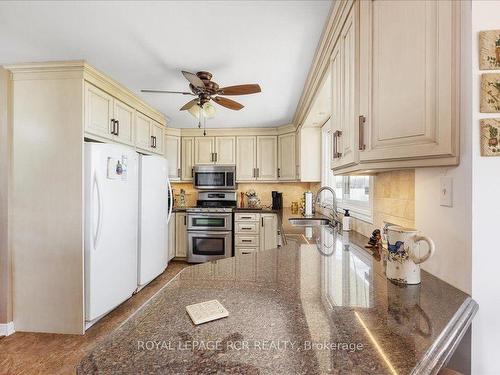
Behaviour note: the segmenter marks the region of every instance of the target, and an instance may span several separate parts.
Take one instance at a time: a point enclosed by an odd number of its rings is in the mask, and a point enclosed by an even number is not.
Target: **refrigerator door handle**
[[[94,186],[97,193],[98,209],[97,222],[97,226],[96,231],[94,237],[94,250],[96,250],[100,239],[101,234],[102,222],[102,195],[97,176],[97,172],[95,172],[94,175]]]
[[[168,224],[171,218],[173,208],[174,200],[173,192],[169,178],[167,178],[168,187],[170,196],[170,202],[169,212],[167,218],[167,224]]]

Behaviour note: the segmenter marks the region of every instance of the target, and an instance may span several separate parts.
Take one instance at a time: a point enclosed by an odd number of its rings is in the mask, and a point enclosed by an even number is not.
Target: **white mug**
[[[398,226],[389,226],[387,229],[387,237],[388,249],[386,271],[387,278],[396,282],[406,284],[420,284],[421,280],[420,275],[420,268],[419,264],[425,261],[431,257],[435,250],[434,242],[428,236],[419,235],[417,230]],[[420,257],[419,244],[422,240],[428,244],[428,252],[424,255]]]

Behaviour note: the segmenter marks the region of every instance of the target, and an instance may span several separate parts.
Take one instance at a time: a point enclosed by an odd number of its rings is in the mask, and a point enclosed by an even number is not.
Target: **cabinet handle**
[[[280,175],[280,168],[277,169],[277,174],[278,178],[282,177]]]
[[[358,138],[359,136],[358,149],[361,150],[365,150],[364,137],[364,130],[366,121],[366,117],[362,115],[359,116],[359,121]]]
[[[256,178],[256,168],[253,168],[253,178]]]
[[[338,152],[338,140],[342,134],[342,131],[338,130],[334,132],[333,145],[334,155],[333,153],[333,158],[340,158],[342,155],[342,153]]]
[[[154,148],[154,136],[151,136],[151,148]]]
[[[261,221],[261,226],[264,227],[264,219],[262,216]]]
[[[178,168],[177,171],[177,177],[179,177],[180,179],[181,175],[181,168]]]
[[[252,219],[252,217],[248,216],[242,216],[241,219]]]
[[[257,172],[257,177],[261,176],[260,175],[260,169],[258,168],[256,168]]]
[[[194,168],[191,168],[191,177],[194,177]]]
[[[116,130],[115,135],[118,136],[119,134],[119,129],[120,131],[119,124],[119,120],[115,120],[116,126]]]
[[[186,227],[187,223],[187,216],[184,216],[184,224]]]
[[[246,243],[250,243],[253,241],[251,240],[247,240],[243,239],[241,241]]]
[[[246,255],[252,254],[252,252],[241,252],[241,254]]]
[[[250,227],[243,227],[240,229],[245,230],[252,230],[252,228]]]
[[[114,135],[115,135],[115,120],[113,119],[110,120],[111,124],[111,134]]]

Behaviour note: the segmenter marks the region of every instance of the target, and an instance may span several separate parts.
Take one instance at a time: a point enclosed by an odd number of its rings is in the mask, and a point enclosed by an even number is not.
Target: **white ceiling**
[[[189,114],[178,110],[191,97],[171,94],[142,94],[140,88],[187,90],[187,82],[180,73],[181,68],[189,71],[208,70],[214,74],[213,80],[223,86],[247,83],[260,83],[263,93],[246,96],[231,97],[246,106],[241,111],[233,111],[217,105],[217,116],[206,124],[211,127],[277,126],[291,122],[331,5],[331,0],[307,1],[177,1],[155,2],[38,2],[0,2],[0,64],[53,60],[84,59],[127,87],[170,118],[173,127],[194,127],[197,121]]]

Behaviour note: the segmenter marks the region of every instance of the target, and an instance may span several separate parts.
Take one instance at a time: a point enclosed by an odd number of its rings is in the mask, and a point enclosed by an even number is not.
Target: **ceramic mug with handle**
[[[417,229],[406,228],[399,226],[389,226],[387,229],[387,237],[388,249],[386,271],[387,278],[396,282],[406,284],[420,284],[421,280],[420,275],[420,264],[430,258],[433,254],[435,250],[434,242],[429,237],[418,234]],[[427,252],[423,255],[420,254],[420,242],[427,242]]]

